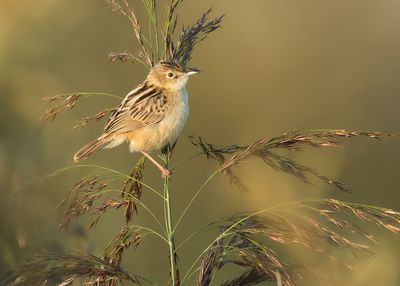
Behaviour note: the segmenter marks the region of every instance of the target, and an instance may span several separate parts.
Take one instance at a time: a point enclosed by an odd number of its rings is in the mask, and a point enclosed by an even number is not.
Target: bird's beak
[[[188,68],[185,74],[185,77],[189,77],[190,76],[198,73],[199,71],[200,73],[200,70],[196,68]]]

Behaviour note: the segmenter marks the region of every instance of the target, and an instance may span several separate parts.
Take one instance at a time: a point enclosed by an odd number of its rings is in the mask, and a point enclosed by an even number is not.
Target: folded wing
[[[165,116],[165,114],[168,109],[168,101],[162,90],[156,87],[144,83],[127,95],[118,108],[111,116],[105,127],[104,134],[121,134],[137,130],[149,125],[155,124],[161,121]]]

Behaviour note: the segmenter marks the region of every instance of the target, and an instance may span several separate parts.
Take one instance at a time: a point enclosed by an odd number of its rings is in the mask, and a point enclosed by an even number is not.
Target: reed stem
[[[171,283],[172,286],[178,286],[179,277],[177,277],[178,273],[178,267],[176,263],[175,254],[176,250],[174,238],[174,229],[172,226],[171,202],[170,189],[170,181],[167,176],[164,180],[164,211],[167,236],[167,239],[169,246],[170,267]],[[162,155],[165,167],[168,168],[169,160],[169,150],[168,153]]]

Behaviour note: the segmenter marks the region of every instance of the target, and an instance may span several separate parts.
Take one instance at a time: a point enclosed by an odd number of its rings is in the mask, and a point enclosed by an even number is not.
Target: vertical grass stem
[[[170,187],[170,181],[167,176],[164,180],[164,196],[165,200],[164,205],[164,209],[167,237],[169,248],[170,265],[171,285],[174,286],[179,286],[178,282],[179,278],[177,277],[178,273],[178,269],[175,257],[176,257],[175,250],[176,252],[174,237],[174,230],[172,224],[171,204]],[[163,159],[165,167],[168,168],[169,160],[169,153],[165,153],[167,154],[163,154]]]

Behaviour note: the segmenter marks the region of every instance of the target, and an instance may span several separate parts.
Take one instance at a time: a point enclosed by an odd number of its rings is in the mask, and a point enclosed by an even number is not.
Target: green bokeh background
[[[258,0],[236,1],[186,0],[182,6],[180,21],[189,24],[211,5],[215,14],[226,13],[223,28],[197,47],[191,64],[204,71],[189,82],[191,115],[184,132],[200,134],[215,144],[247,144],[263,136],[273,136],[294,128],[342,128],[360,130],[378,130],[400,134],[400,16],[400,1],[386,0],[316,1]],[[89,126],[82,130],[72,128],[77,119],[118,103],[114,99],[94,98],[81,103],[73,111],[59,115],[55,122],[39,125],[37,120],[46,107],[40,98],[73,91],[100,91],[123,96],[145,77],[146,69],[139,64],[108,63],[106,55],[111,51],[136,51],[137,45],[129,24],[125,19],[109,12],[102,1],[40,0],[0,0],[0,272],[13,268],[40,250],[79,250],[101,255],[101,250],[122,224],[119,212],[104,218],[94,232],[87,232],[86,220],[80,220],[64,233],[57,230],[63,211],[56,208],[67,189],[83,175],[83,170],[48,180],[43,179],[46,174],[63,167],[73,165],[72,156],[77,149],[100,133],[103,123]],[[400,209],[400,153],[398,138],[383,141],[356,139],[348,143],[343,150],[308,150],[303,154],[291,154],[292,158],[317,167],[321,172],[349,184],[354,192],[350,195],[338,193],[319,183],[309,186],[285,175],[279,174],[257,162],[248,162],[237,170],[252,189],[251,193],[242,194],[230,189],[225,179],[218,180],[210,186],[193,207],[176,234],[178,242],[199,227],[223,215],[245,209],[257,209],[306,196],[334,196],[340,199]],[[337,269],[325,268],[332,275],[332,285],[400,285],[400,249],[398,237],[381,229],[370,228],[380,241],[374,248],[378,258],[354,260],[356,272],[344,275]],[[167,277],[168,250],[151,237],[124,261],[126,268],[147,276],[160,283]],[[180,212],[202,182],[217,166],[203,159],[197,159],[175,171],[172,185],[175,216]],[[95,154],[87,162],[128,172],[140,156],[127,154],[127,145]],[[212,237],[204,236],[181,249],[180,262],[183,272]],[[184,139],[179,142],[173,162],[177,163],[197,151]],[[160,187],[159,173],[151,166],[147,167],[144,180]],[[144,200],[156,208],[162,206],[150,194],[144,193]],[[148,218],[141,216],[137,222],[150,223]],[[160,0],[159,7],[163,11],[165,3]],[[132,1],[139,7],[141,1]]]

